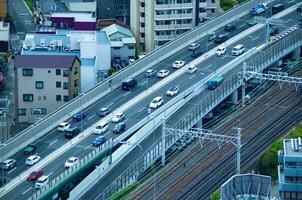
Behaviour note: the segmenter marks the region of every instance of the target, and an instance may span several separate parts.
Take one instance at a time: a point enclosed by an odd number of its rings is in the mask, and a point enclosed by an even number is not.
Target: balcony
[[[140,17],[140,21],[141,23],[145,23],[145,17]]]
[[[140,7],[140,13],[145,13],[145,7]]]
[[[279,191],[291,191],[302,192],[302,183],[292,182],[285,182],[285,177],[283,172],[284,171],[280,169],[280,166],[278,166],[278,175],[279,187]]]
[[[145,33],[145,28],[144,27],[140,27],[140,33]]]
[[[183,3],[179,4],[155,4],[155,9],[161,9],[174,8],[172,9],[181,8],[181,9],[188,8],[193,8],[193,4],[191,3]]]
[[[140,43],[145,43],[145,38],[144,37],[140,37]]]
[[[173,24],[171,25],[155,25],[154,29],[157,30],[169,30],[184,29],[189,29],[193,28],[193,24]]]

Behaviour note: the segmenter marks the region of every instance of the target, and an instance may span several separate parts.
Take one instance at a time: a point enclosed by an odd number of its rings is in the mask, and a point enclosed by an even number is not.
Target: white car
[[[25,164],[29,165],[33,165],[37,163],[41,158],[40,156],[36,155],[31,155],[33,156],[29,156],[26,160]]]
[[[166,91],[166,95],[171,97],[177,95],[179,91],[179,87],[178,86],[174,86],[170,88],[169,88],[167,92]]]
[[[112,119],[113,124],[114,123],[118,123],[124,120],[125,116],[122,112],[120,113],[116,113]]]
[[[184,66],[185,65],[185,61],[178,60],[176,61],[172,64],[172,67],[178,69]]]
[[[98,124],[94,130],[93,129],[94,134],[101,134],[107,131],[108,129],[108,124],[106,122],[102,122]]]
[[[226,47],[222,46],[224,47],[218,47],[216,53],[218,56],[224,55],[226,52]]]
[[[195,73],[197,69],[194,65],[190,65],[188,68],[187,72],[191,74],[191,73]]]
[[[163,98],[159,96],[159,97],[154,98],[149,105],[149,108],[153,108],[154,109],[159,107],[164,103]]]
[[[168,70],[161,70],[157,73],[157,77],[162,78],[164,78],[168,76],[170,71]]]
[[[75,165],[79,162],[79,158],[77,157],[71,157],[65,162],[64,166],[65,168],[69,168],[74,166]]]
[[[197,50],[200,46],[200,44],[196,43],[192,43],[189,48],[189,50],[193,51]]]
[[[39,178],[38,179],[35,184],[35,188],[39,189],[44,187],[48,184],[49,180],[49,177],[44,175]]]
[[[62,122],[64,123],[59,124],[58,129],[58,131],[62,132],[70,128],[70,124],[66,122]]]

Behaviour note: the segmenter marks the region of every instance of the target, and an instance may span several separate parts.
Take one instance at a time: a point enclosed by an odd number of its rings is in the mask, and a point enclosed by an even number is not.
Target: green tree
[[[210,195],[210,200],[220,200],[220,189],[217,190],[213,193]]]
[[[228,10],[238,4],[239,3],[235,0],[221,0],[220,3],[221,8],[225,11]]]

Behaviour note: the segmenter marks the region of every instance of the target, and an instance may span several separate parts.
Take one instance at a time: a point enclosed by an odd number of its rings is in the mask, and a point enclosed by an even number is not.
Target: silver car
[[[14,159],[6,159],[2,164],[3,169],[7,170],[10,169],[14,168],[16,165],[16,160]]]

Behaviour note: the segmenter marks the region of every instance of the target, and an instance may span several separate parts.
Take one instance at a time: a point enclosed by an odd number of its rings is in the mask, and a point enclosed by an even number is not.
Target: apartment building
[[[131,29],[135,36],[140,49],[143,51],[149,52],[159,47],[180,35],[198,25],[201,18],[199,17],[205,17],[209,6],[211,6],[211,11],[215,12],[219,10],[219,0],[206,1],[198,0],[157,0],[153,1],[141,0],[133,0],[131,2],[130,25]]]
[[[72,99],[77,96],[78,92],[80,92],[80,67],[81,63],[77,56],[55,55],[15,55],[15,82],[16,90],[15,94],[16,112],[16,122],[19,123],[23,122],[32,123],[53,111]]]
[[[2,52],[6,53],[8,51],[9,47],[9,37],[10,31],[9,33],[10,28],[9,23],[7,23],[3,21],[0,20],[0,52]]]
[[[278,152],[278,159],[279,163],[278,170],[279,194],[281,200],[302,200],[302,140],[300,137],[296,139],[283,139],[283,150]]]

